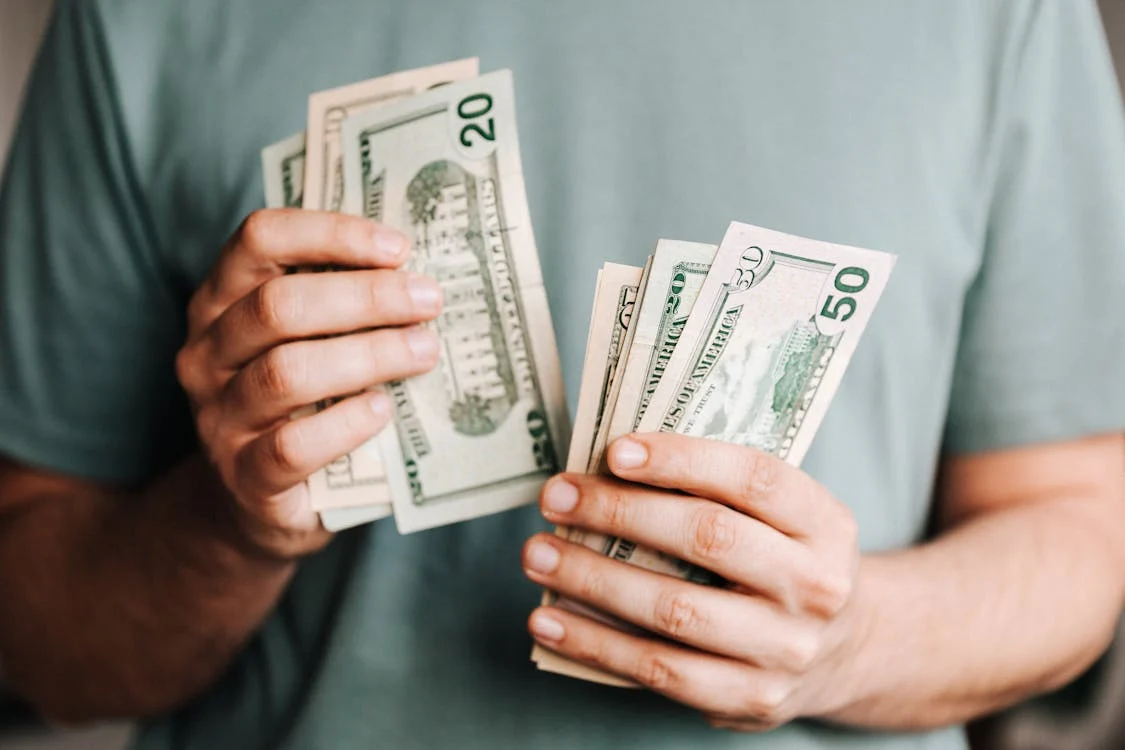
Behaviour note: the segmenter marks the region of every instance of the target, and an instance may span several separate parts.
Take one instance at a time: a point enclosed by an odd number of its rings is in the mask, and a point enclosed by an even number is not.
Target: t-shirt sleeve
[[[141,481],[184,445],[184,399],[174,377],[174,356],[183,336],[183,301],[177,301],[131,160],[130,139],[120,114],[116,86],[95,2],[60,0],[31,76],[0,194],[0,452],[17,461],[87,478],[127,483]]]
[[[1120,94],[1096,6],[1086,0],[1046,1],[1035,4],[1019,43],[1009,84],[999,100],[995,142],[996,165],[982,265],[965,299],[961,340],[953,380],[946,443],[952,452],[972,452],[1125,430],[1125,132]]]

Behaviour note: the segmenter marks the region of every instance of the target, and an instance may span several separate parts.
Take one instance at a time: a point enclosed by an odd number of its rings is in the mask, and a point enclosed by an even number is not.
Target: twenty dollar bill
[[[267,208],[299,208],[302,204],[302,189],[304,178],[305,152],[306,134],[302,131],[264,148],[261,153],[265,199]]]
[[[340,211],[343,204],[343,166],[340,136],[342,123],[352,114],[413,95],[432,87],[476,77],[479,72],[478,59],[470,58],[396,73],[315,93],[309,97],[307,152],[303,207],[316,210]]]
[[[345,208],[406,232],[413,249],[410,268],[438,279],[446,299],[442,315],[430,325],[440,338],[440,361],[434,371],[386,386],[394,402],[395,428],[382,431],[378,439],[399,529],[404,533],[485,515],[533,502],[542,483],[559,468],[569,429],[556,345],[527,207],[517,134],[511,73],[502,70],[468,81],[442,86],[405,101],[354,114],[344,121],[342,132]]]
[[[340,135],[342,123],[348,116],[406,98],[436,86],[475,77],[478,73],[478,60],[471,58],[392,74],[316,93],[310,96],[302,204],[304,208],[337,211],[343,208],[343,168]],[[309,481],[313,507],[320,510],[324,527],[334,531],[383,518],[391,513],[390,494],[377,443],[373,439],[350,453],[340,457],[312,476]],[[322,408],[332,402],[326,402],[314,408]]]

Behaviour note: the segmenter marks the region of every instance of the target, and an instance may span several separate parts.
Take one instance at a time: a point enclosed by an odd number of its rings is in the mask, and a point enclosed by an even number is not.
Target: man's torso
[[[571,403],[575,402],[596,270],[606,260],[640,265],[661,237],[717,243],[730,219],[899,254],[893,278],[803,467],[852,508],[866,551],[907,546],[924,535],[960,325],[961,301],[981,259],[991,168],[991,89],[1005,49],[998,6],[987,12],[974,3],[569,2],[565,3],[338,2],[105,4],[105,27],[137,166],[176,285],[186,297],[208,270],[223,239],[246,213],[262,205],[258,149],[304,127],[305,99],[313,91],[399,70],[467,56],[480,56],[482,70],[513,69],[528,197]],[[524,622],[540,593],[519,571],[519,545],[546,524],[530,509],[404,537],[387,521],[343,535],[328,551],[304,564],[282,606],[215,691],[178,717],[152,725],[140,738],[140,747],[278,747],[683,748],[961,747],[956,731],[908,738],[846,734],[805,723],[760,738],[710,730],[697,715],[651,695],[593,686],[534,671]]]

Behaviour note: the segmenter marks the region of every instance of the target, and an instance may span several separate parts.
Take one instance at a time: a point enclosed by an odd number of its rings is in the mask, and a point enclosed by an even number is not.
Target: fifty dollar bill
[[[764,450],[798,467],[823,418],[893,269],[896,257],[886,253],[806,239],[736,222],[730,225],[680,337],[636,428],[639,432],[670,432],[712,439]],[[578,541],[611,557],[654,571],[704,583],[717,583],[708,572],[632,542],[584,531]],[[539,667],[581,678],[623,685],[619,679],[557,656],[547,667],[541,657]]]
[[[622,353],[623,364],[619,366],[615,400],[605,418],[606,423],[589,461],[591,473],[607,473],[604,463],[605,449],[613,440],[636,429],[670,359],[701,289],[717,250],[717,246],[688,242],[662,239],[658,243],[643,290],[643,299],[635,317],[628,350]]]

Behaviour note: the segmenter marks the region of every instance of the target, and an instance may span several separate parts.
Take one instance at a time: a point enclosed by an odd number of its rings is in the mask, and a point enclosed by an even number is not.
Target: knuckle
[[[261,358],[259,367],[253,369],[255,390],[268,397],[275,398],[283,397],[297,390],[303,379],[303,364],[301,358],[290,353],[286,347],[271,349]]]
[[[815,663],[820,653],[821,641],[819,634],[811,629],[804,629],[792,628],[780,648],[781,662],[786,669],[797,674],[807,672]]]
[[[286,277],[268,281],[256,288],[251,299],[252,316],[258,324],[270,330],[279,331],[286,331],[301,319],[301,295],[292,285],[286,283]]]
[[[779,680],[759,681],[751,687],[746,698],[745,712],[757,721],[770,725],[784,724],[785,716],[785,708],[790,692],[789,688]]]
[[[599,602],[604,600],[605,593],[607,584],[605,574],[596,567],[591,567],[582,574],[578,589],[580,598],[586,601],[593,602]]]
[[[253,252],[264,253],[275,244],[275,223],[269,209],[260,209],[254,211],[247,216],[242,225],[239,235],[239,244]]]
[[[197,431],[202,442],[210,448],[217,442],[217,437],[220,431],[222,420],[222,414],[220,409],[214,406],[209,405],[199,409],[196,415],[196,421]]]
[[[853,587],[852,577],[845,572],[812,557],[805,557],[803,564],[798,565],[792,576],[788,603],[790,611],[801,611],[826,617],[834,617],[844,608],[850,599]]]
[[[741,496],[746,497],[758,497],[769,496],[776,487],[779,479],[778,463],[773,457],[763,453],[748,450],[743,452],[738,472],[739,482],[738,488]]]
[[[375,413],[352,399],[342,411],[341,417],[344,433],[352,439],[358,439],[368,437],[375,434],[379,426]]]
[[[641,653],[634,676],[637,681],[648,688],[659,691],[671,689],[680,682],[681,678],[672,661],[660,651],[654,648],[646,648]]]
[[[185,346],[177,352],[174,363],[177,380],[189,395],[193,395],[198,389],[199,380],[198,365],[193,347]]]
[[[837,501],[837,506],[839,510],[838,519],[836,523],[836,530],[834,536],[847,544],[849,548],[854,546],[858,540],[859,529],[858,522],[849,508],[842,503]]]
[[[409,328],[396,331],[393,339],[385,336],[388,331],[378,331],[369,339],[370,345],[370,356],[373,362],[382,370],[407,371],[411,368],[416,359],[410,344],[410,336],[419,334],[412,333]]]
[[[623,488],[615,483],[611,484],[602,482],[598,484],[599,488],[598,494],[606,527],[610,532],[621,532],[629,529],[629,501]]]
[[[710,503],[693,512],[690,527],[690,542],[692,550],[704,561],[713,561],[721,559],[728,555],[738,545],[737,519],[726,508]]]
[[[415,359],[408,342],[408,333],[403,330],[382,329],[369,333],[356,341],[361,347],[356,360],[365,362],[368,372],[372,374],[372,380],[379,382],[394,380],[396,374],[411,373]]]
[[[275,430],[268,439],[266,445],[267,455],[270,462],[274,467],[286,473],[298,471],[303,465],[303,457],[305,449],[304,431],[298,423],[294,422],[283,425]]]
[[[187,307],[187,320],[190,330],[197,330],[206,326],[208,317],[207,312],[208,307],[203,292],[203,286],[190,297]],[[205,287],[208,282],[204,282]]]
[[[605,639],[578,637],[568,634],[568,643],[575,657],[581,661],[589,663],[603,665],[609,663],[610,651],[612,647],[608,645]]]
[[[667,635],[677,639],[692,635],[697,635],[706,628],[707,618],[695,604],[691,601],[691,597],[684,592],[669,589],[659,595],[654,607],[653,620],[657,629]]]
[[[837,615],[847,604],[850,599],[853,586],[850,576],[840,573],[832,573],[815,577],[812,581],[809,590],[809,600],[813,608],[831,617]]]
[[[707,465],[708,455],[700,450],[698,444],[680,439],[669,441],[669,457],[667,464],[670,470],[670,474],[677,478],[684,479],[694,478],[706,474],[709,470]]]
[[[375,226],[369,222],[360,220],[348,215],[336,213],[332,215],[329,230],[330,239],[331,243],[339,247],[355,251],[361,251],[370,244],[375,232]]]
[[[407,298],[405,286],[405,274],[394,272],[376,271],[368,283],[361,283],[360,296],[361,304],[378,316],[386,315],[390,306],[387,301],[392,298],[399,301],[393,304],[398,307],[404,306]]]

